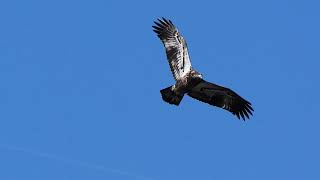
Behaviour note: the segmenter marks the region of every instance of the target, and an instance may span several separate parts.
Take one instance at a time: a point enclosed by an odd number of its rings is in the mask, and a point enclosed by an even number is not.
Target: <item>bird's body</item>
[[[189,72],[184,76],[176,80],[176,84],[174,85],[172,90],[176,92],[176,93],[183,94],[187,93],[199,83],[202,79],[202,75],[196,71],[194,70],[192,70]]]
[[[179,105],[184,95],[186,94],[195,99],[227,110],[239,118],[241,116],[244,121],[245,117],[249,118],[249,114],[252,115],[253,108],[251,107],[251,103],[247,101],[231,90],[227,88],[205,81],[200,73],[193,69],[189,56],[186,42],[171,21],[163,18],[154,23],[157,25],[152,27],[165,46],[167,57],[173,76],[176,81],[174,85],[161,90],[162,99],[170,104]]]

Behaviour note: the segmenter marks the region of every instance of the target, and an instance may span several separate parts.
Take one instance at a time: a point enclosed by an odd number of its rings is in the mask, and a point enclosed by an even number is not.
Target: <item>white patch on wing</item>
[[[165,47],[167,55],[167,57],[170,67],[175,79],[176,80],[184,76],[190,72],[191,68],[191,63],[189,58],[188,51],[186,43],[184,39],[179,33],[176,27],[172,24],[171,24],[164,20],[163,21],[159,20],[160,23],[156,23],[159,27],[155,27],[156,31],[157,32]]]

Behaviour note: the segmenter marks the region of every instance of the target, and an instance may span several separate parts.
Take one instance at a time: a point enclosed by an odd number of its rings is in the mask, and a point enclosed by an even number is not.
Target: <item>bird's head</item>
[[[203,78],[202,74],[194,70],[192,70],[191,75],[192,77],[202,79]]]

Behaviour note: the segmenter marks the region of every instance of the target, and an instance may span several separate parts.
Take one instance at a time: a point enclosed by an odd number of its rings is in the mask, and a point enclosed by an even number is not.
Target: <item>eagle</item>
[[[168,103],[178,106],[185,94],[200,101],[226,110],[230,112],[238,118],[244,120],[249,119],[252,114],[253,110],[251,103],[240,96],[232,90],[228,88],[211,83],[203,79],[202,74],[197,71],[192,67],[188,50],[187,44],[185,40],[171,20],[165,18],[154,20],[153,30],[161,40],[165,48],[167,59],[174,78],[176,82],[175,84],[161,90],[160,91],[163,100]]]

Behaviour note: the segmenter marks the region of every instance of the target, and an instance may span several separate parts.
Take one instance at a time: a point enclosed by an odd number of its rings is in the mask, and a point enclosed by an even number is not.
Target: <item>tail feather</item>
[[[160,90],[162,97],[162,99],[166,102],[170,104],[173,104],[178,106],[180,103],[183,97],[183,95],[177,94],[171,89],[173,87],[171,86],[169,87],[168,87],[164,89]]]

